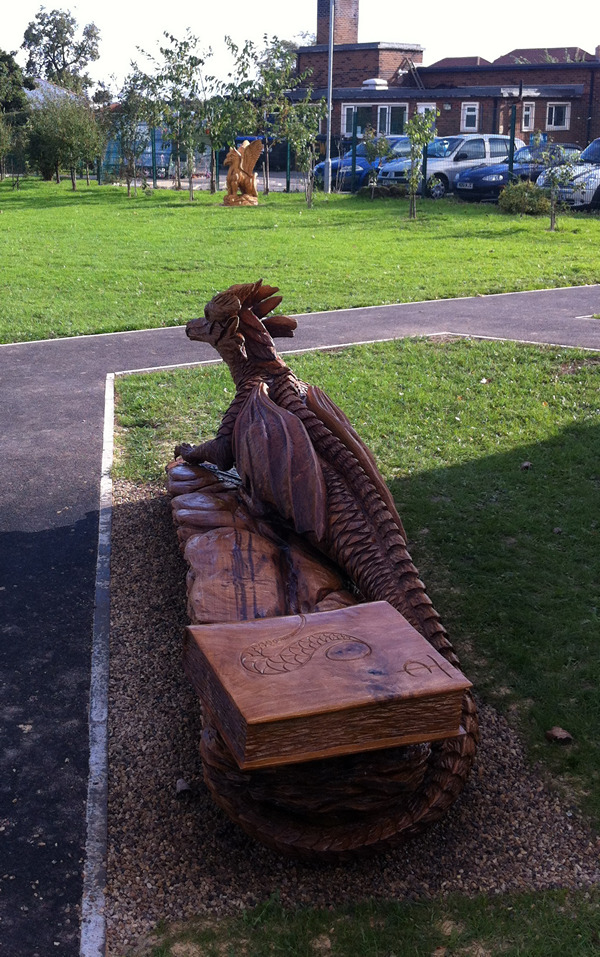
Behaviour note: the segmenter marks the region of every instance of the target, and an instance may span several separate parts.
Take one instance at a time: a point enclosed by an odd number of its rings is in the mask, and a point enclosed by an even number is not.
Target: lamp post
[[[329,29],[328,68],[327,109],[326,150],[324,173],[324,190],[327,194],[331,192],[331,141],[332,107],[333,66],[334,29],[335,9],[335,0],[330,0]]]

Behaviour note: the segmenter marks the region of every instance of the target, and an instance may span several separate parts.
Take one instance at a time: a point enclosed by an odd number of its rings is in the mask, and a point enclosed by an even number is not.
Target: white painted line
[[[305,347],[293,350],[282,350],[278,352],[281,356],[302,354],[308,352],[322,351],[343,349],[351,347],[396,341],[400,339],[421,338],[446,335],[462,338],[465,334],[445,331],[439,332],[420,332],[408,333],[404,332],[396,336],[340,343],[334,343],[317,346]],[[221,358],[214,360],[201,360],[193,362],[135,369],[121,370],[114,373],[116,377],[173,370],[187,368],[195,368],[199,366],[222,364]]]
[[[102,464],[99,505],[99,526],[93,630],[89,714],[89,773],[86,817],[87,831],[83,883],[80,957],[104,957],[106,944],[105,900],[107,845],[108,756],[108,691],[109,669],[110,603],[110,562],[112,507],[112,486],[111,473],[114,449],[114,373],[106,376]]]
[[[530,340],[515,338],[508,338],[505,336],[489,336],[467,332],[464,333],[453,331],[452,335],[464,338],[502,342],[513,342],[525,345],[532,345],[541,347],[548,346],[555,348],[595,352],[600,352],[599,348],[569,344],[562,343],[550,342],[543,340]]]

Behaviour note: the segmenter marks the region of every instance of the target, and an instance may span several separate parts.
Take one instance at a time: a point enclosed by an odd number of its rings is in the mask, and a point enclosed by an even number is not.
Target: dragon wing
[[[246,173],[250,175],[252,174],[257,161],[263,149],[263,145],[261,139],[256,139],[251,142],[244,148],[243,155],[243,168]]]

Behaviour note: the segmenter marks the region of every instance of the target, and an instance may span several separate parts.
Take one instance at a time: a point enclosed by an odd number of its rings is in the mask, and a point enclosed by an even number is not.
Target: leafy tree
[[[363,135],[363,144],[365,148],[366,158],[371,165],[368,177],[368,182],[371,189],[371,199],[374,199],[374,192],[377,181],[378,169],[394,154],[387,138],[383,135],[377,135],[373,127],[367,126]]]
[[[423,154],[429,142],[433,140],[435,133],[435,124],[439,112],[428,110],[423,113],[415,113],[411,119],[406,123],[405,131],[409,138],[410,144],[410,167],[408,173],[409,195],[409,219],[416,219],[416,198],[422,175]]]
[[[32,110],[28,126],[28,152],[30,161],[38,168],[44,178],[49,179],[55,174],[58,183],[60,179],[60,168],[70,169],[72,188],[76,191],[76,167],[83,162],[87,164],[101,151],[102,141],[101,131],[91,108],[86,101],[71,94],[56,94],[45,97],[41,105]]]
[[[239,48],[229,37],[225,37],[225,42],[236,64],[225,82],[213,76],[202,77],[202,103],[200,109],[203,119],[203,130],[211,150],[211,176],[210,189],[213,194],[216,190],[216,181],[217,159],[219,151],[234,144],[236,136],[241,133],[249,133],[256,128],[256,112],[253,96],[253,72],[255,68],[255,48],[251,41],[246,42],[243,48]]]
[[[27,72],[47,79],[62,87],[80,93],[86,90],[92,83],[91,77],[83,72],[89,63],[98,59],[100,34],[94,22],[85,26],[79,38],[76,36],[77,22],[70,12],[55,9],[49,12],[42,6],[25,31],[22,48],[28,51]]]
[[[308,207],[312,207],[314,187],[314,170],[316,155],[316,143],[321,119],[326,115],[326,104],[323,99],[315,103],[311,101],[312,91],[308,89],[305,96],[301,101],[294,103],[288,102],[281,117],[281,131],[283,136],[289,140],[290,144],[296,155],[296,165],[304,177],[306,202]]]
[[[19,130],[26,122],[29,109],[29,103],[25,90],[34,88],[33,82],[25,78],[12,53],[0,50],[0,179],[4,178],[6,171],[6,159],[15,149],[20,142]]]
[[[12,115],[16,118],[21,116],[21,122],[25,122],[28,108],[28,100],[25,90],[34,88],[33,81],[24,77],[21,69],[16,62],[13,54],[0,50],[0,113]]]
[[[150,82],[158,102],[164,123],[171,133],[175,163],[176,188],[181,190],[181,156],[185,154],[188,171],[190,200],[193,200],[193,174],[196,150],[204,145],[204,119],[201,107],[202,95],[202,70],[207,54],[200,54],[198,50],[199,39],[187,29],[184,39],[179,39],[167,33],[163,34],[169,43],[159,48],[163,60],[156,65],[156,73]]]
[[[545,143],[540,152],[539,157],[544,167],[542,176],[543,186],[549,199],[550,207],[550,231],[555,231],[558,210],[559,206],[560,188],[572,184],[576,169],[574,162],[558,144]],[[540,144],[539,136],[535,136],[532,142],[536,145]]]
[[[123,169],[127,187],[127,195],[131,196],[131,184],[135,185],[133,193],[137,194],[137,165],[140,157],[149,144],[150,134],[149,126],[153,118],[153,105],[148,95],[148,87],[147,78],[133,65],[133,71],[126,77],[117,97],[117,103],[103,112],[108,119],[108,128],[119,144],[121,153]]]
[[[265,181],[264,192],[268,195],[270,166],[269,159],[271,144],[284,138],[282,124],[289,99],[289,92],[302,84],[306,76],[296,75],[296,55],[290,44],[279,40],[276,36],[269,39],[267,35],[263,37],[265,46],[257,62],[258,70],[253,97],[256,107],[257,131],[263,135],[265,144]]]

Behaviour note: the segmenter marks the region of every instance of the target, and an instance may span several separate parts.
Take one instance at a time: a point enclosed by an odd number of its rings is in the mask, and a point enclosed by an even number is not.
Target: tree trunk
[[[136,160],[134,156],[133,161],[133,174],[134,196],[138,197],[137,196],[137,171]]]
[[[57,161],[55,168],[56,181],[58,185],[60,182],[60,175],[59,164]]]
[[[76,191],[77,186],[76,185],[76,171],[74,167],[70,167],[70,174],[72,186],[72,191]]]
[[[269,154],[269,150],[267,141],[267,137],[265,135],[265,150],[264,173],[264,195],[268,195],[270,188],[270,171]]]
[[[211,149],[210,168],[210,191],[213,195],[216,191],[216,177],[215,173],[216,169],[216,154],[214,149]]]
[[[187,156],[188,175],[189,191],[189,196],[190,202],[194,200],[193,178],[194,162],[194,155],[193,151],[188,151]]]

